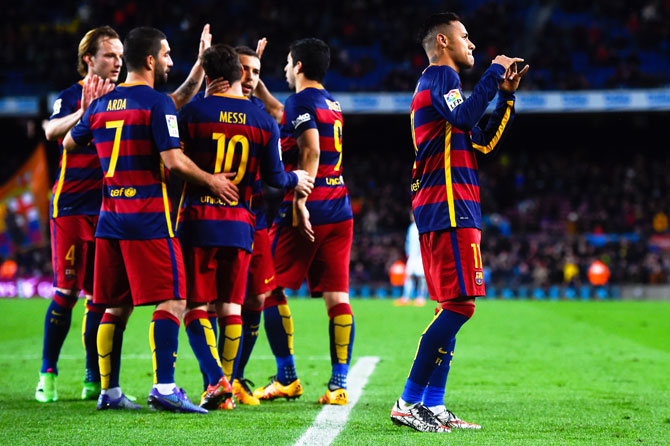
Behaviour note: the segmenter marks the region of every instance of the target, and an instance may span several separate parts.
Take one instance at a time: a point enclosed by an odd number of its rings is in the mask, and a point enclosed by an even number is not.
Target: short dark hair
[[[223,44],[216,44],[205,50],[201,57],[201,62],[207,76],[211,79],[215,79],[221,77],[228,81],[231,84],[241,79],[241,72],[242,68],[240,63],[238,54],[234,48],[229,45]]]
[[[261,59],[260,58],[256,51],[247,46],[241,45],[243,46],[238,46],[234,48],[237,54],[239,55],[243,55],[255,57],[259,59]]]
[[[109,26],[102,26],[89,30],[79,43],[78,52],[78,71],[82,76],[86,76],[88,72],[88,65],[84,60],[84,56],[89,55],[94,56],[97,52],[103,39],[121,39],[115,30]]]
[[[157,29],[150,27],[137,27],[130,31],[124,41],[124,59],[129,71],[135,71],[143,67],[147,56],[151,55],[155,58],[157,58],[161,48],[161,41],[167,39],[164,33]]]
[[[302,62],[302,73],[309,79],[314,81],[321,82],[325,76],[330,64],[330,50],[327,44],[322,40],[315,38],[306,38],[293,42],[290,47],[290,52],[294,67],[298,62]]]
[[[447,12],[443,13],[437,13],[430,16],[422,25],[417,36],[418,37],[418,41],[425,49],[428,44],[428,40],[435,31],[436,33],[436,28],[442,25],[447,25],[455,21],[461,21],[460,17],[456,14],[452,12]]]

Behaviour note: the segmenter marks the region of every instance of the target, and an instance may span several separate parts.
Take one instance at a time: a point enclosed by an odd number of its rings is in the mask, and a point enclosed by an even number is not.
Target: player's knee
[[[264,304],[264,308],[268,308],[280,305],[283,305],[287,303],[286,296],[282,288],[277,288],[271,292],[269,296],[265,299]]]
[[[470,299],[465,301],[455,301],[451,300],[441,303],[442,309],[446,310],[461,314],[469,319],[474,314],[475,308],[475,303],[474,299]]]
[[[254,311],[258,311],[262,309],[267,298],[270,296],[271,292],[267,292],[265,293],[253,296],[247,296],[247,297],[244,303],[243,309],[248,310]]]

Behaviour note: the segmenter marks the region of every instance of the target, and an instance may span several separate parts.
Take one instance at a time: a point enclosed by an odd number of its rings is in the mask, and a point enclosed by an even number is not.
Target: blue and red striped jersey
[[[173,224],[170,217],[170,202],[167,192],[168,172],[161,159],[160,152],[180,147],[176,108],[170,97],[156,91],[144,83],[128,84],[121,83],[111,92],[93,102],[78,124],[72,129],[72,137],[77,144],[84,145],[94,139],[103,172],[103,200],[95,237],[130,240],[141,240],[174,237]]]
[[[275,121],[265,112],[245,97],[216,94],[201,100],[189,103],[179,113],[179,123],[185,151],[201,169],[211,173],[232,172],[237,174],[230,180],[238,186],[240,198],[238,202],[229,205],[219,198],[212,196],[208,189],[190,184],[186,186],[180,213],[179,232],[180,240],[185,244],[196,246],[225,246],[238,247],[251,252],[256,221],[252,206],[253,186],[260,171],[260,177],[272,186],[280,188],[293,188],[297,183],[297,174],[284,171],[279,152],[279,130]]]
[[[306,88],[300,92],[292,95],[286,100],[282,123],[282,156],[287,170],[297,169],[299,157],[299,149],[296,141],[302,133],[308,129],[317,129],[319,133],[320,156],[318,169],[313,190],[307,199],[307,207],[310,213],[310,221],[312,225],[321,225],[345,221],[353,218],[348,192],[342,176],[342,162],[343,120],[340,104],[323,88],[323,86]],[[289,191],[285,196],[279,210],[276,222],[281,225],[295,225],[293,209],[293,191]]]
[[[74,151],[65,152],[62,143],[62,138],[58,143],[61,152],[61,156],[52,193],[50,208],[51,219],[61,216],[88,215],[99,215],[102,199],[102,172],[99,160],[94,146],[81,147]],[[80,81],[60,93],[53,106],[53,112],[49,119],[63,118],[77,111],[80,107],[83,82]]]
[[[481,229],[481,214],[478,171],[475,150],[485,153],[491,152],[507,132],[514,116],[514,95],[497,89],[505,70],[500,64],[493,64],[484,74],[471,95],[466,99],[461,88],[460,78],[455,70],[448,66],[431,65],[424,71],[417,84],[411,105],[411,126],[416,158],[413,169],[411,186],[412,206],[419,233],[460,227]],[[498,100],[495,110],[484,128],[477,126],[497,92]]]

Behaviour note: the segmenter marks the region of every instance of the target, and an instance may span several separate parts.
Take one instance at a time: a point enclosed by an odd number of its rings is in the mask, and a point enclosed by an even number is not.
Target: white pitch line
[[[349,398],[347,406],[325,405],[312,425],[296,442],[294,446],[327,446],[331,444],[344,427],[351,411],[358,401],[367,382],[369,377],[375,369],[376,365],[380,358],[378,357],[361,357],[351,369],[348,378],[348,396]]]

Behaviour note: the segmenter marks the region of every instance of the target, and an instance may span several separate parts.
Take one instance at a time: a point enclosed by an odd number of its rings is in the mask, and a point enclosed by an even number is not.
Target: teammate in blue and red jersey
[[[61,92],[54,103],[53,112],[45,128],[46,138],[51,141],[59,140],[61,156],[52,195],[50,217],[52,257],[55,290],[53,299],[48,308],[44,323],[44,338],[40,378],[35,395],[36,401],[50,402],[58,400],[56,381],[58,373],[57,362],[64,341],[69,331],[73,308],[81,290],[86,296],[86,310],[82,327],[82,337],[86,354],[86,372],[81,399],[96,399],[100,392],[100,379],[96,339],[98,327],[105,308],[92,302],[93,284],[94,235],[101,203],[102,172],[99,161],[94,147],[84,147],[70,153],[63,150],[62,139],[82,116],[82,97],[83,85],[95,75],[108,83],[117,81],[122,64],[123,47],[117,33],[111,27],[103,26],[89,31],[80,41],[78,53],[78,71],[85,78]],[[84,110],[89,104],[83,103]]]
[[[297,92],[285,102],[282,120],[282,152],[286,169],[302,168],[316,176],[314,191],[308,196],[288,192],[280,207],[279,214],[270,231],[273,248],[276,278],[278,287],[265,302],[264,318],[270,344],[277,361],[277,374],[267,386],[257,389],[253,394],[260,399],[273,399],[279,397],[294,398],[302,395],[302,388],[295,370],[292,345],[293,325],[283,288],[298,289],[306,277],[313,296],[323,296],[328,312],[332,372],[327,391],[318,401],[323,404],[347,404],[346,384],[354,336],[354,320],[349,301],[349,262],[353,231],[353,216],[346,187],[342,175],[342,112],[339,104],[321,84],[330,63],[330,50],[322,40],[310,38],[297,41],[291,45],[285,70],[289,87]]]
[[[211,386],[223,379],[231,380],[234,376],[242,335],[241,307],[245,299],[246,279],[250,262],[256,222],[251,206],[253,185],[259,173],[268,184],[281,188],[295,188],[302,193],[309,193],[313,181],[305,171],[285,172],[279,155],[279,128],[271,117],[242,94],[241,76],[243,71],[237,52],[227,45],[215,45],[205,52],[202,57],[208,81],[219,78],[226,79],[231,85],[225,94],[215,94],[187,105],[180,112],[179,123],[185,150],[198,166],[209,173],[235,172],[232,183],[238,186],[240,198],[237,202],[228,204],[211,196],[207,189],[192,185],[186,186],[180,217],[180,239],[184,247],[184,255],[187,278],[188,313],[185,318],[192,347],[213,351],[213,336],[207,341],[205,333],[212,330],[206,311],[208,302],[215,302],[221,336],[219,351],[221,363],[212,354],[200,361],[201,369],[207,372]],[[210,396],[209,387],[203,396],[201,406],[216,408],[221,399]]]
[[[214,199],[230,203],[238,200],[237,188],[223,174],[213,175],[201,170],[181,151],[175,104],[170,96],[156,92],[152,87],[165,82],[172,63],[169,45],[164,34],[154,28],[142,27],[131,30],[124,43],[124,58],[128,67],[128,79],[110,93],[93,102],[82,118],[63,141],[67,151],[94,141],[103,171],[103,201],[96,233],[94,302],[107,305],[98,333],[102,392],[98,400],[98,409],[139,409],[124,396],[119,385],[120,360],[123,332],[134,305],[156,304],[150,329],[150,339],[154,368],[154,385],[148,397],[148,404],[156,410],[207,413],[205,409],[195,406],[174,383],[174,376],[180,320],[185,308],[185,276],[179,241],[175,238],[167,189],[167,169],[192,183],[210,188]]]
[[[416,157],[411,188],[413,210],[420,237],[421,253],[430,297],[439,304],[435,317],[421,337],[414,361],[401,398],[397,400],[391,412],[391,420],[397,424],[428,432],[448,432],[453,428],[480,429],[479,425],[462,421],[444,406],[444,392],[455,344],[455,337],[460,328],[474,313],[475,297],[485,295],[481,250],[481,217],[478,174],[475,150],[488,154],[497,147],[509,128],[514,116],[514,93],[529,66],[517,73],[516,63],[524,60],[499,55],[485,72],[470,97],[466,98],[461,89],[459,74],[461,70],[471,68],[475,62],[472,53],[475,47],[459,18],[452,12],[432,15],[423,26],[419,36],[430,63],[417,83],[411,106],[411,127]],[[495,109],[485,128],[479,127],[478,123],[496,94],[499,98]]]

